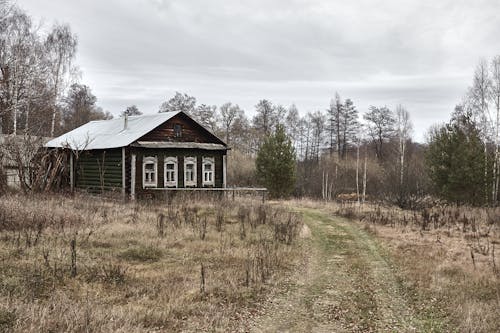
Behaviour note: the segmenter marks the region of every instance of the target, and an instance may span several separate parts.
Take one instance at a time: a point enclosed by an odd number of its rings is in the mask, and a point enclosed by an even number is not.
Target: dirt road
[[[302,210],[307,225],[311,231],[307,257],[300,272],[290,279],[286,292],[273,298],[265,309],[262,317],[253,324],[252,331],[257,332],[419,332],[426,331],[422,324],[406,301],[401,291],[392,268],[384,251],[373,238],[356,224],[347,221],[316,210]]]

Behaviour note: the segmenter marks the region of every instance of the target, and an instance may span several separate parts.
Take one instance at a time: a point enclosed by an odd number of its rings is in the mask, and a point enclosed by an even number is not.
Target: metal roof
[[[70,148],[74,150],[83,150],[104,149],[125,147],[129,145],[165,122],[180,112],[171,112],[159,113],[151,115],[129,116],[127,120],[127,126],[125,130],[125,117],[108,120],[92,121],[58,137],[51,140],[45,144],[45,147],[52,148]]]

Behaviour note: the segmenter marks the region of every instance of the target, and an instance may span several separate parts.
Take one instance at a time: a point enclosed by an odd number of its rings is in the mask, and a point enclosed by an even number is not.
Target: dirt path
[[[264,310],[264,314],[250,329],[255,332],[416,332],[422,331],[418,320],[402,295],[390,264],[386,260],[382,250],[371,236],[354,224],[341,219],[316,210],[303,210],[305,221],[311,230],[311,236],[308,255],[300,272],[290,280],[287,291],[271,300],[270,305]]]

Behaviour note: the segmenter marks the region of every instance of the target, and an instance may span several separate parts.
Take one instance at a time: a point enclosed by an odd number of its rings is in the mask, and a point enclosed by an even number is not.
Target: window
[[[155,157],[145,157],[143,160],[143,187],[157,187],[157,158]]]
[[[214,158],[210,157],[206,157],[204,158],[203,159],[203,185],[214,185],[214,166],[215,166],[214,162]]]
[[[195,186],[197,185],[196,172],[196,157],[185,157],[184,162],[184,179],[185,187],[190,187]]]
[[[167,187],[176,187],[178,186],[177,181],[177,169],[178,171],[177,162],[177,157],[166,157],[164,163],[164,186]]]
[[[174,133],[175,137],[182,137],[182,125],[180,124],[174,124]]]

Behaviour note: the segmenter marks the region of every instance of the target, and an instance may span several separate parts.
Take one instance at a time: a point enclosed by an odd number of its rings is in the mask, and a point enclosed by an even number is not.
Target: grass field
[[[3,196],[0,201],[0,332],[121,332],[186,331],[230,331],[238,327],[241,313],[250,313],[263,297],[274,289],[292,268],[302,252],[296,239],[302,225],[300,215],[256,202],[247,203],[223,201],[193,202],[181,197],[170,205],[162,203],[129,204],[106,202],[81,196],[70,198],[56,196],[45,199],[19,196]]]
[[[279,331],[304,332],[500,332],[500,286],[499,261],[500,227],[495,208],[441,207],[412,212],[374,205],[359,206],[302,200],[262,203],[254,201],[196,200],[180,197],[169,204],[156,202],[122,203],[81,196],[69,197],[53,196],[46,198],[9,195],[0,198],[0,332],[274,332]]]

